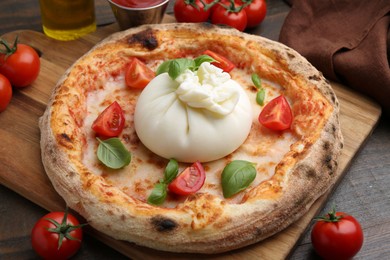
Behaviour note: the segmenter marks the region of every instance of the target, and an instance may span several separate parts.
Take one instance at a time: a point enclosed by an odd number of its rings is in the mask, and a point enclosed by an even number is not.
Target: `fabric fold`
[[[302,54],[328,78],[341,83],[375,99],[386,111],[390,113],[390,70],[389,66],[390,34],[389,28],[390,24],[390,1],[386,0],[373,1],[351,0],[314,0],[308,1],[302,0],[288,1],[293,5],[286,19],[281,31],[279,41],[293,48]]]

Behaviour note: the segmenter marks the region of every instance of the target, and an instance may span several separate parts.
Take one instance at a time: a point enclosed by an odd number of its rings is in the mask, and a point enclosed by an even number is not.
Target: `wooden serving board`
[[[41,33],[32,31],[19,31],[8,33],[2,37],[11,42],[18,34],[20,42],[29,44],[37,49],[41,55],[41,71],[37,80],[29,87],[14,91],[14,95],[8,109],[0,114],[0,182],[4,185],[49,211],[61,210],[65,209],[65,203],[52,186],[44,171],[40,154],[38,119],[43,113],[52,90],[58,79],[71,64],[98,42],[118,29],[115,24],[100,29],[96,32],[78,40],[69,42],[62,42],[50,39]],[[132,259],[197,259],[201,258],[216,259],[283,259],[287,257],[313,218],[318,212],[333,188],[319,199],[304,217],[280,233],[257,244],[227,253],[215,255],[202,255],[169,253],[138,246],[131,243],[115,240],[91,228],[86,228],[88,233]],[[370,134],[378,121],[381,113],[380,107],[366,98],[353,92],[338,84],[332,84],[341,104],[341,114],[340,119],[345,140],[345,144],[337,173],[338,181],[342,178],[352,159]]]

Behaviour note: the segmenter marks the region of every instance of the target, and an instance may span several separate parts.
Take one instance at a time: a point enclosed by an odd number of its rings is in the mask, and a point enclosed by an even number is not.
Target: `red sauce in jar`
[[[159,4],[163,2],[165,0],[113,0],[111,1],[119,5],[132,8],[144,8],[154,6]]]

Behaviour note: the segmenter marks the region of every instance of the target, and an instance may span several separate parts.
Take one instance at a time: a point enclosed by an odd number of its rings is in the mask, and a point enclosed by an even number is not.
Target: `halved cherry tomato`
[[[1,74],[0,75],[0,112],[4,111],[10,102],[12,97],[12,88],[11,84],[7,78]]]
[[[188,195],[197,192],[203,185],[206,177],[204,169],[201,163],[197,161],[187,168],[179,175],[168,185],[168,189],[172,192],[181,195]]]
[[[130,63],[126,71],[125,76],[126,85],[132,88],[142,89],[143,88],[155,77],[155,73],[148,67],[147,67],[145,63],[136,58],[133,58]]]
[[[235,66],[232,62],[225,57],[210,50],[207,50],[202,53],[209,56],[216,60],[218,62],[213,62],[212,64],[217,67],[222,69],[222,70],[226,72],[230,72]]]
[[[259,116],[258,120],[263,126],[272,130],[285,130],[290,128],[293,118],[292,112],[288,102],[285,97],[282,95],[277,97],[272,100],[264,107]]]
[[[125,120],[123,111],[119,104],[115,100],[111,105],[106,108],[96,119],[92,125],[92,129],[98,134],[104,137],[115,137],[119,135],[122,131],[124,126]]]

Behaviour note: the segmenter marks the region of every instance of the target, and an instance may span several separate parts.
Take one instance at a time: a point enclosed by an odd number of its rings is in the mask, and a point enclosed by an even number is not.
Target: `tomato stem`
[[[325,216],[318,216],[313,219],[317,221],[334,222],[332,223],[339,222],[343,217],[343,215],[336,216],[336,208],[337,207],[333,206],[332,210],[328,212]]]
[[[47,228],[47,230],[51,232],[56,233],[59,235],[58,244],[58,248],[59,250],[61,246],[64,238],[66,238],[70,240],[73,240],[80,241],[80,240],[70,235],[70,232],[79,228],[81,228],[86,225],[88,224],[86,223],[78,225],[72,225],[67,223],[68,208],[67,206],[61,224],[56,221],[55,220],[50,218],[46,218],[46,220],[52,223],[55,227],[56,228]]]
[[[204,6],[204,10],[206,11],[213,7],[215,5],[219,3],[221,1],[219,0],[215,0],[212,2],[208,4],[209,3],[206,3],[202,0],[200,0],[201,2]]]
[[[9,43],[5,40],[4,39],[0,39],[0,44],[4,46],[5,48],[5,50],[3,49],[0,50],[0,53],[5,54],[5,59],[9,56],[16,52],[17,48],[18,38],[18,36],[16,36],[13,46],[14,47],[10,47]]]

